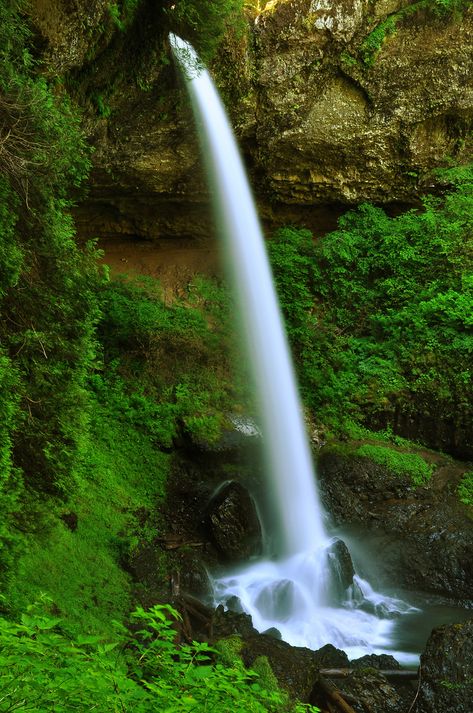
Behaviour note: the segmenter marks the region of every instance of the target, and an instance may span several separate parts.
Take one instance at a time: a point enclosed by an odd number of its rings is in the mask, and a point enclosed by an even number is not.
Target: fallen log
[[[388,679],[393,679],[414,680],[418,678],[418,670],[379,670],[379,672]],[[338,669],[320,669],[319,673],[321,676],[329,678],[345,678],[357,671],[362,669],[344,668]]]
[[[204,547],[205,542],[199,541],[185,540],[178,536],[174,537],[158,538],[156,541],[160,543],[161,547],[166,550],[172,550],[179,549],[185,547],[193,547],[197,548]]]
[[[214,613],[214,609],[210,607],[201,602],[200,600],[186,592],[181,592],[181,598],[185,603],[189,607],[194,611],[199,613],[199,615],[203,621],[209,621],[212,617]]]
[[[335,709],[341,713],[356,713],[352,707],[345,699],[342,694],[331,681],[326,680],[320,673],[316,680],[314,687],[319,689],[326,696],[327,700]]]

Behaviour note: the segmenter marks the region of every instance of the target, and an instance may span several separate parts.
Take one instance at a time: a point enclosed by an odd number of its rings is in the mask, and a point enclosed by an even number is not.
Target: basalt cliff
[[[471,160],[473,149],[473,10],[469,3],[455,2],[448,12],[438,0],[272,0],[249,12],[245,21],[228,32],[212,70],[230,113],[251,174],[262,217],[271,224],[291,222],[324,231],[344,207],[368,200],[391,206],[410,204],[438,186],[435,168]],[[85,236],[109,237],[119,235],[150,238],[208,234],[211,223],[196,141],[185,97],[170,56],[167,35],[170,30],[186,34],[186,27],[174,27],[171,3],[143,1],[128,23],[121,22],[107,0],[32,0],[31,11],[39,51],[48,74],[65,77],[65,86],[83,108],[88,134],[94,149],[94,169],[88,197],[77,210],[78,230]]]

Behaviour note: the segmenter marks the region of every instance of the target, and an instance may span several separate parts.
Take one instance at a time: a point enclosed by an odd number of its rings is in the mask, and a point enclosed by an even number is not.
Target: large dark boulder
[[[165,548],[177,552],[192,545],[196,556],[201,556],[207,567],[212,571],[219,565],[244,559],[260,552],[261,542],[261,530],[253,499],[248,493],[257,491],[261,478],[260,468],[250,456],[256,437],[252,432],[225,441],[225,447],[220,441],[212,451],[209,444],[199,444],[184,437],[176,445],[171,472],[167,482],[165,507],[161,509],[161,522],[164,516],[165,541],[169,540],[169,546],[164,542]]]
[[[210,535],[215,544],[228,561],[242,561],[262,553],[262,535],[260,522],[254,501],[246,489],[239,482],[230,482],[222,487],[209,505],[206,520]]]
[[[349,662],[347,654],[343,651],[330,644],[326,644],[326,645],[315,651],[314,654],[319,669],[328,668],[349,668]]]
[[[417,704],[416,713],[471,713],[473,705],[473,618],[463,623],[443,626],[433,630],[421,658],[421,684]]]
[[[260,636],[252,624],[252,620],[250,615],[242,612],[237,612],[229,610],[224,611],[224,606],[220,605],[214,610],[212,621],[212,638],[215,641],[232,636],[237,636],[243,639]]]
[[[318,669],[323,665],[347,665],[348,661],[342,651],[338,652],[342,658],[336,656],[337,649],[330,647],[330,651],[318,657],[317,652],[301,647],[294,647],[285,642],[274,637],[271,633],[261,634],[254,629],[249,615],[230,611],[224,611],[221,605],[214,612],[212,623],[213,641],[237,636],[242,640],[239,652],[246,667],[252,667],[262,656],[266,658],[281,687],[290,694],[291,698],[308,702],[317,674]]]

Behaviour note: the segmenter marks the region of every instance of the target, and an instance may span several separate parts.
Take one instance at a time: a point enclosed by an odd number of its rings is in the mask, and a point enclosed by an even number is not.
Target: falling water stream
[[[260,632],[275,627],[290,644],[316,649],[328,643],[343,649],[352,657],[370,653],[393,653],[405,663],[414,663],[415,656],[393,650],[392,633],[397,617],[419,611],[397,598],[383,595],[373,590],[369,583],[356,575],[348,588],[343,587],[333,538],[326,531],[326,516],[320,504],[292,366],[261,231],[252,196],[234,137],[217,92],[208,73],[201,65],[193,47],[175,35],[169,35],[172,49],[185,77],[198,127],[215,207],[218,226],[224,240],[239,306],[249,359],[259,402],[259,414],[271,494],[274,501],[275,550],[262,559],[214,581],[216,603],[237,606],[252,616],[253,624]]]

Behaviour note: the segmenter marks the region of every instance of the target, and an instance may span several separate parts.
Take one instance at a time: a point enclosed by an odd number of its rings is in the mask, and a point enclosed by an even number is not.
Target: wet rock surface
[[[326,645],[315,651],[315,655],[319,669],[330,668],[345,668],[349,666],[349,662],[348,657],[345,652],[337,648],[331,644],[326,644]]]
[[[261,447],[261,433],[253,418],[227,414],[228,423],[227,427],[223,428],[218,440],[212,441],[199,438],[183,429],[176,443],[181,449],[185,449],[190,454],[205,454],[230,457],[236,457],[243,452],[249,453],[253,449]]]
[[[242,485],[236,482],[231,482],[221,488],[209,505],[205,521],[209,529],[210,535],[218,548],[227,560],[235,562],[246,560],[262,553],[262,532],[255,504],[248,492]]]
[[[337,583],[339,588],[342,592],[352,585],[355,572],[350,553],[345,543],[342,540],[338,539],[327,549],[328,563],[332,573],[332,579]]]
[[[380,576],[385,585],[394,582],[408,589],[434,593],[466,603],[473,598],[471,586],[473,579],[473,530],[470,509],[459,502],[456,490],[460,475],[452,464],[440,464],[427,484],[416,488],[409,477],[396,474],[366,458],[322,450],[318,467],[324,504],[338,526],[359,528],[367,532],[367,554],[381,565]]]
[[[202,571],[202,562],[204,566],[204,572],[221,570],[236,562],[246,561],[251,557],[261,552],[262,542],[261,525],[252,495],[261,485],[263,478],[255,453],[255,440],[260,439],[253,432],[244,434],[237,429],[234,433],[228,432],[215,444],[196,442],[185,435],[176,442],[172,470],[167,485],[167,496],[164,512],[160,515],[165,518],[165,534],[160,543],[161,548],[167,550],[171,561],[169,566],[179,572],[183,590],[195,595],[209,601],[208,578]]]
[[[75,0],[35,0],[29,4],[27,9],[38,34],[37,42],[41,45],[45,63],[53,73],[63,72],[72,68],[82,66],[86,61],[87,55],[102,34],[102,47],[110,41],[113,33],[113,24],[111,15],[109,11],[110,3],[106,0],[89,0],[85,1]]]
[[[214,612],[212,626],[214,640],[236,635],[244,639],[248,637],[257,637],[262,636],[254,629],[250,615],[243,613],[239,613],[231,611],[225,611],[221,604]]]
[[[351,661],[350,666],[355,669],[364,669],[369,668],[381,670],[400,670],[401,666],[397,660],[393,656],[384,654],[380,655],[370,654]]]
[[[262,14],[256,26],[256,69],[258,85],[258,147],[270,187],[284,202],[305,204],[327,198],[351,202],[368,198],[372,200],[403,199],[419,189],[433,165],[454,148],[456,137],[462,135],[471,120],[472,83],[469,29],[472,17],[467,12],[459,22],[427,12],[406,12],[406,3],[401,1],[367,3],[360,0],[346,0],[336,3],[306,0],[273,3],[271,10]],[[389,15],[397,31],[383,33],[383,23]],[[463,144],[461,151],[471,152],[471,147]],[[379,42],[373,41],[372,32],[377,32]]]
[[[418,402],[414,399],[411,403],[397,409],[395,415],[391,413],[379,414],[373,417],[369,427],[373,430],[385,430],[390,425],[395,433],[415,443],[421,443],[432,449],[449,454],[456,458],[463,460],[473,460],[473,431],[471,427],[471,416],[468,409],[458,409],[454,417],[447,413],[443,413],[436,403],[428,403],[425,399]]]
[[[470,713],[472,709],[473,693],[473,619],[463,623],[440,627],[434,629],[427,643],[426,648],[421,657],[421,684],[417,702],[416,713],[440,713],[444,711],[450,713]]]
[[[368,711],[371,713],[401,713],[405,711],[403,698],[397,690],[386,678],[381,672],[374,669],[361,669],[354,672],[347,678],[337,683],[342,695],[347,693],[350,698],[351,704],[356,712],[364,713]]]
[[[338,691],[350,704],[357,713],[403,713],[407,708],[405,704],[413,698],[412,685],[393,686],[378,669],[387,664],[390,670],[399,669],[399,664],[390,656],[367,656],[358,669],[342,679],[331,679],[324,673],[322,681],[319,677],[321,670],[357,668],[356,662],[350,663],[347,656],[344,652],[329,644],[316,651],[300,647],[294,647],[267,634],[259,634],[252,628],[250,618],[246,615],[225,611],[220,606],[215,613],[213,621],[214,638],[218,640],[228,637],[238,636],[241,640],[240,654],[247,667],[252,667],[260,657],[266,657],[282,689],[288,692],[291,698],[312,703],[326,709],[327,689]]]

